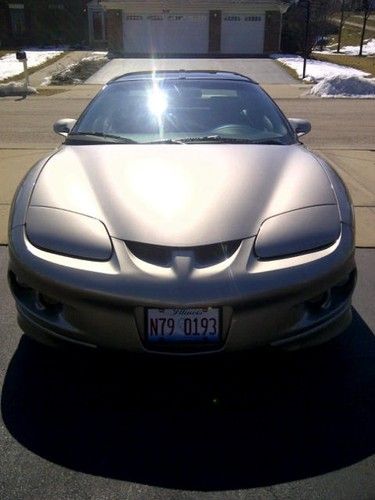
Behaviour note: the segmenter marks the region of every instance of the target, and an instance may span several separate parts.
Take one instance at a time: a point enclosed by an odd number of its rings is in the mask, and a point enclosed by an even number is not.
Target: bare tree
[[[315,45],[317,40],[331,32],[332,27],[332,23],[331,19],[333,14],[339,11],[341,4],[340,0],[297,0],[291,7],[288,12],[284,15],[283,44],[286,50],[309,54]],[[306,38],[306,31],[308,35]]]
[[[337,52],[338,53],[340,52],[341,46],[342,31],[346,20],[349,18],[352,13],[353,7],[353,0],[341,0],[341,13],[339,29],[338,37]]]
[[[368,19],[372,12],[374,12],[375,8],[375,1],[373,0],[363,0],[362,2],[363,18],[363,24],[361,36],[360,48],[359,52],[359,56],[362,56],[364,40],[366,29],[366,27]]]

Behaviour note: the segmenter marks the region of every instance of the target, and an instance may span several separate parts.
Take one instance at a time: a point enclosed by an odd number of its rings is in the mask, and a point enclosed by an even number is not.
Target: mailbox
[[[24,51],[17,51],[16,53],[16,57],[18,61],[22,62],[27,60],[26,52]]]

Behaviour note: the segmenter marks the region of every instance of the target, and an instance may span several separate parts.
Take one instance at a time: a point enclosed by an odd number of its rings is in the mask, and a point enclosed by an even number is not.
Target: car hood
[[[329,180],[316,158],[302,146],[228,145],[116,145],[64,146],[48,160],[37,181],[31,199],[31,205],[62,209],[90,216],[104,222],[111,236],[120,239],[159,245],[178,246],[194,246],[241,239],[257,234],[262,222],[272,216],[305,207],[337,203]]]

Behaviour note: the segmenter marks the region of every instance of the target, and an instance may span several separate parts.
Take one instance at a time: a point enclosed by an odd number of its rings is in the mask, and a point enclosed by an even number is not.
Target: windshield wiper
[[[68,135],[67,140],[71,140],[73,141],[75,140],[84,141],[87,137],[87,141],[91,141],[99,138],[105,140],[109,139],[111,143],[130,144],[137,144],[137,141],[128,138],[115,135],[111,134],[107,134],[100,132],[75,132]]]
[[[184,139],[184,142],[189,143],[211,143],[232,144],[250,144],[254,142],[250,139],[242,138],[229,137],[217,135],[208,135],[210,136],[194,137]]]
[[[281,141],[283,140],[277,139],[264,139],[262,140],[256,140],[252,141],[252,144],[256,144],[273,145],[288,145],[288,143]]]
[[[167,139],[158,141],[154,141],[146,144],[191,144],[208,143],[231,144],[254,144],[285,145],[285,143],[280,140],[274,139],[255,140],[244,138],[238,138],[228,137],[217,135],[210,135],[212,136],[191,137],[176,139]]]
[[[180,145],[185,143],[185,139],[162,139],[160,140],[142,143],[143,144],[151,144],[149,145],[156,144],[180,144]]]
[[[231,143],[240,141],[239,139],[233,138],[224,137],[216,135],[211,135],[213,136],[190,137],[175,139],[167,139],[163,140],[153,141],[147,144],[183,144],[204,143]],[[241,144],[243,141],[241,138]],[[246,143],[248,141],[245,139]]]

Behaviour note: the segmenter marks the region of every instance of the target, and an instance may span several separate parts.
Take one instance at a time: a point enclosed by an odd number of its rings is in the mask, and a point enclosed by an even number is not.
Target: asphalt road
[[[277,101],[279,105],[286,115],[290,117],[301,117],[310,120],[312,124],[312,132],[303,140],[309,147],[317,149],[331,148],[374,149],[375,125],[375,100],[318,99],[308,98],[304,99],[281,99]],[[60,139],[52,130],[53,123],[58,119],[67,117],[76,118],[88,103],[90,99],[76,98],[69,99],[63,94],[50,97],[30,97],[24,100],[15,100],[15,98],[3,98],[0,102],[0,148],[12,147],[33,148],[54,147],[61,143]]]
[[[295,354],[257,352],[227,359],[158,361],[124,358],[107,358],[81,353],[59,353],[39,346],[22,336],[16,322],[13,302],[4,279],[0,279],[0,329],[1,333],[0,372],[2,388],[0,434],[0,498],[5,499],[228,499],[373,500],[375,488],[375,315],[373,304],[375,293],[375,250],[359,250],[357,254],[359,280],[354,299],[354,319],[351,327],[341,336],[325,346]],[[5,278],[8,250],[0,246],[0,275]]]

